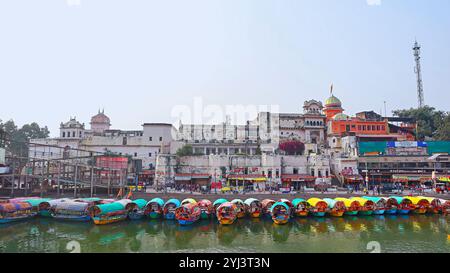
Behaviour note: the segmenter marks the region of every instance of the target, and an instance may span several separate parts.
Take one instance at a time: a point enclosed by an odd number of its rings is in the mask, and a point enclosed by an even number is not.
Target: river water
[[[450,218],[438,215],[412,215],[408,216],[368,216],[333,218],[296,218],[286,225],[282,226],[274,225],[270,219],[241,219],[231,226],[221,226],[213,220],[199,222],[191,226],[180,226],[174,221],[156,220],[129,221],[103,226],[97,226],[92,223],[59,222],[51,219],[39,218],[24,222],[0,225],[0,252],[189,252],[357,252],[450,252]]]

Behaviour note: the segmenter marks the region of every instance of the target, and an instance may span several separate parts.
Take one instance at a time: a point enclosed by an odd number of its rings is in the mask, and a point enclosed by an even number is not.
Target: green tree
[[[182,147],[178,149],[176,153],[178,157],[188,156],[192,156],[193,154],[193,149],[192,145],[187,144]]]
[[[447,112],[445,117],[443,120],[443,121],[438,128],[434,136],[434,139],[439,140],[443,140],[450,141],[450,113]]]
[[[441,126],[445,126],[444,121],[445,117],[449,114],[442,111],[438,111],[434,108],[429,106],[425,106],[421,108],[415,108],[400,110],[393,111],[394,116],[397,116],[403,118],[412,118],[416,120],[417,124],[417,137],[419,140],[423,140],[427,137],[433,138],[438,131]]]

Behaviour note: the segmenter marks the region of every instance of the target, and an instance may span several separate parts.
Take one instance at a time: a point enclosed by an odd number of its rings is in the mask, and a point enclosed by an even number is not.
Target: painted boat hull
[[[157,219],[161,217],[161,214],[160,213],[152,212],[148,214],[148,217],[152,219]]]
[[[96,225],[104,225],[119,222],[124,220],[128,217],[127,216],[126,214],[122,215],[118,215],[112,216],[107,218],[93,217],[93,220]]]
[[[324,217],[326,213],[327,212],[314,212],[311,214],[315,217]]]
[[[387,210],[386,209],[385,214],[391,214],[389,215],[397,214],[397,209],[389,209],[391,210]]]
[[[359,215],[365,216],[369,216],[373,214],[373,211],[359,211]]]
[[[405,215],[410,213],[410,210],[399,209],[398,211],[397,209],[398,214],[402,214]]]
[[[254,212],[256,213],[252,213],[250,216],[253,218],[260,218],[261,217],[261,213],[259,212]]]
[[[288,221],[288,219],[282,220],[277,219],[273,219],[273,222],[278,225],[283,225],[287,223]]]
[[[178,222],[179,224],[184,226],[189,225],[191,225],[196,222],[193,220],[178,220]]]
[[[210,214],[203,212],[202,212],[200,216],[201,219],[206,220],[210,218]]]
[[[358,214],[358,211],[347,211],[343,214],[347,215],[354,216]]]
[[[235,219],[223,219],[219,220],[219,223],[222,225],[230,225],[234,223],[235,221]]]
[[[51,211],[46,210],[42,210],[40,211],[39,212],[39,216],[46,217],[52,217],[51,213],[49,212]]]
[[[143,219],[144,215],[143,213],[129,213],[128,217],[129,217],[130,220],[139,220]]]
[[[428,211],[427,210],[426,208],[422,209],[416,209],[412,212],[415,214],[424,214]]]
[[[330,215],[334,217],[341,217],[343,216],[345,212],[343,211],[332,211],[334,212],[330,212]]]
[[[175,218],[175,213],[169,213],[165,215],[164,214],[164,218],[167,220],[174,220]]]
[[[57,215],[52,217],[55,218],[53,219],[64,221],[77,221],[79,222],[90,221],[91,219],[92,218],[88,215],[82,216],[65,216]]]
[[[298,217],[307,217],[309,213],[307,212],[309,211],[300,211],[302,212],[297,212],[294,214]]]
[[[385,212],[385,210],[374,210],[373,213],[375,215],[383,215]]]
[[[8,218],[4,218],[0,219],[0,224],[4,224],[14,222],[16,222],[29,219],[35,216],[36,215],[31,215],[27,216],[21,217]]]
[[[245,212],[240,212],[237,214],[237,218],[239,218],[240,219],[245,217]]]

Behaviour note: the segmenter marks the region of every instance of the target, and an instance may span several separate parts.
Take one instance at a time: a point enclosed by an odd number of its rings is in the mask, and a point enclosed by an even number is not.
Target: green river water
[[[179,226],[175,221],[155,220],[127,221],[104,226],[97,226],[92,223],[59,222],[51,219],[39,218],[24,222],[0,225],[0,252],[132,252],[285,252],[370,252],[379,250],[383,252],[450,252],[450,241],[447,237],[450,233],[450,218],[438,215],[412,215],[408,216],[379,216],[328,218],[296,218],[286,225],[282,226],[274,225],[270,219],[240,219],[232,226],[222,226],[213,221],[201,221],[191,226]]]

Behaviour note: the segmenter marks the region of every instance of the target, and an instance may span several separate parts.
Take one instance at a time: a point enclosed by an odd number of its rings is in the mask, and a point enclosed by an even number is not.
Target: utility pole
[[[422,78],[420,61],[421,57],[420,58],[421,50],[420,52],[421,47],[416,40],[413,48],[415,60],[416,65],[414,69],[415,72],[417,77],[417,86],[418,104],[418,108],[422,108],[424,105],[424,94]]]

